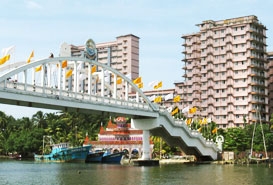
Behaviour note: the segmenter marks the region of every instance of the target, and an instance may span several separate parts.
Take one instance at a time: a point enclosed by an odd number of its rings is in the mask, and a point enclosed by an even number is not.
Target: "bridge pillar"
[[[150,155],[151,157],[150,152],[150,134],[149,130],[143,130],[143,151],[142,160],[149,160],[151,159]]]

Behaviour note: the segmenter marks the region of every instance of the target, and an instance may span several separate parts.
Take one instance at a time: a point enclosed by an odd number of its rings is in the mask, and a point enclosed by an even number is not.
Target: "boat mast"
[[[261,120],[261,115],[259,111],[259,118],[261,129],[263,140],[264,147],[266,158],[268,158],[267,151],[266,147],[264,134],[263,129],[262,123]]]
[[[256,125],[257,121],[255,121],[253,131],[252,139],[251,146],[250,157],[252,157],[253,152],[253,148],[254,138],[256,130]],[[257,116],[257,113],[256,114]]]

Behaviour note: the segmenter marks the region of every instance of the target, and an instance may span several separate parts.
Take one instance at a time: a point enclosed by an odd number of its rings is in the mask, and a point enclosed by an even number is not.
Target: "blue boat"
[[[102,161],[100,162],[105,163],[113,163],[120,164],[122,158],[125,153],[125,152],[122,151],[122,152],[111,153],[108,149],[106,152],[105,150],[104,156],[103,154]]]
[[[89,152],[86,158],[85,162],[88,163],[100,163],[102,160],[102,158],[105,152],[103,151],[97,151],[93,152]]]
[[[123,152],[119,152],[111,153],[110,150],[97,150],[95,151],[91,151],[87,156],[85,162],[88,163],[113,163],[120,164],[122,158],[125,153]]]
[[[34,154],[34,157],[35,161],[48,162],[83,162],[85,161],[90,149],[91,149],[91,145],[82,146],[76,147],[69,147],[69,143],[65,143],[53,144],[51,142],[51,153],[47,154],[44,154],[40,155]],[[43,142],[43,152],[44,150],[44,140]]]

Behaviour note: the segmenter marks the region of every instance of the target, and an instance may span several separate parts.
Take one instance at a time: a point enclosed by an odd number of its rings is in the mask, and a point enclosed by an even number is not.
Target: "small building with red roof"
[[[124,117],[117,117],[117,118],[113,120],[114,122],[113,124],[112,119],[110,119],[105,129],[102,125],[98,134],[98,141],[89,141],[88,136],[87,137],[84,142],[84,144],[91,144],[92,148],[103,149],[110,149],[112,153],[124,151],[125,152],[127,157],[132,158],[140,158],[142,153],[142,145],[143,132],[144,131],[131,128],[131,124],[127,123],[127,119]],[[152,141],[150,141],[150,152],[152,155],[153,146],[154,146]]]

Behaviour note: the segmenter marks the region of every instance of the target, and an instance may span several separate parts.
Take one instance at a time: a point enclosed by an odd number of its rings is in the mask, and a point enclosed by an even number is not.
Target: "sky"
[[[15,51],[9,62],[26,61],[33,49],[35,54],[33,59],[36,60],[48,57],[51,52],[56,56],[59,56],[60,45],[64,42],[75,45],[84,45],[87,40],[91,38],[97,43],[115,41],[118,36],[129,34],[137,35],[140,39],[139,47],[140,75],[144,84],[143,90],[150,90],[148,84],[154,80],[163,81],[163,89],[174,88],[174,82],[179,82],[183,81],[182,75],[183,43],[182,35],[194,33],[200,31],[196,25],[206,20],[212,20],[216,21],[251,15],[256,15],[261,23],[267,27],[267,51],[273,51],[273,0],[236,0],[232,1],[222,0],[136,0],[48,0],[0,0],[0,49],[15,46]],[[0,104],[0,110],[19,119],[24,116],[31,116],[37,112],[37,109],[21,108],[17,112],[18,107]]]

